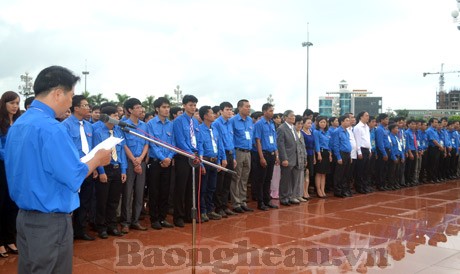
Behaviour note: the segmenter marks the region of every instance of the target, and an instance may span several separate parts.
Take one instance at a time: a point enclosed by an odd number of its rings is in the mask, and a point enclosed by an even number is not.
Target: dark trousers
[[[406,184],[412,184],[416,183],[415,173],[416,163],[418,156],[418,155],[417,151],[413,150],[411,152],[414,157],[415,158],[411,160],[408,156],[406,159],[406,165],[405,172]]]
[[[342,160],[342,164],[337,164],[335,168],[334,179],[334,194],[342,195],[344,193],[349,191],[348,179],[347,174],[351,173],[350,172],[351,162],[351,158],[350,153],[344,152],[340,152]]]
[[[439,179],[438,175],[439,171],[438,172],[439,161],[442,153],[438,148],[438,147],[433,146],[429,146],[428,149],[428,180],[431,181],[435,181]]]
[[[148,175],[148,179],[147,183],[148,187],[149,203],[149,208],[150,220],[153,224],[153,222],[161,221],[165,220],[167,215],[168,209],[168,203],[170,188],[170,181],[172,166],[167,167],[165,168],[161,167],[160,161],[157,159],[150,158],[150,167]]]
[[[430,179],[428,178],[429,174],[428,175],[429,165],[428,150],[426,150],[423,152],[422,159],[421,168],[419,178],[418,177],[419,182],[425,182]]]
[[[390,150],[386,150],[386,153],[388,157],[388,160],[386,161],[383,160],[383,155],[381,151],[377,151],[378,155],[377,154],[378,159],[376,161],[377,181],[377,187],[380,188],[385,187],[387,183],[388,176],[388,172],[390,157]]]
[[[94,188],[95,179],[92,178],[92,174],[90,174],[84,181],[81,185],[79,195],[80,203],[80,207],[76,209],[73,213],[73,223],[74,233],[77,237],[85,233],[86,228],[92,201]]]
[[[377,154],[376,152],[372,152],[372,155],[370,156],[368,168],[368,173],[367,177],[369,181],[368,182],[368,186],[375,186],[375,185],[377,181],[376,176],[376,170]]]
[[[335,155],[332,152],[332,161],[330,164],[330,173],[326,174],[326,180],[325,187],[325,191],[328,192],[332,191],[334,188],[334,181],[335,169],[337,164],[337,160]],[[316,184],[313,182],[315,182],[314,175],[312,172],[310,175],[310,185],[313,185],[316,189]],[[313,163],[313,158],[314,156],[311,157],[312,165]],[[310,161],[310,159],[306,159],[309,161]]]
[[[260,162],[260,158],[258,153],[254,153],[255,156],[253,162],[253,179],[254,185],[257,190],[257,200],[259,205],[264,204],[266,205],[270,203],[271,199],[270,194],[270,188],[275,162],[275,157],[274,153],[264,151],[263,154],[267,164],[265,168],[261,166]]]
[[[73,239],[72,216],[67,213],[43,213],[35,211],[29,211],[19,210],[17,221],[17,246],[19,251],[18,270],[18,274],[45,273],[72,273]]]
[[[217,177],[216,189],[214,197],[214,203],[217,210],[224,210],[227,208],[227,204],[229,199],[230,187],[232,178],[232,174],[227,172],[219,171]],[[227,150],[226,152],[227,164],[226,168],[230,170],[234,170],[234,161],[233,152],[231,155]]]
[[[175,175],[176,177],[174,191],[174,220],[178,220],[181,219],[185,221],[191,221],[192,218],[191,213],[192,205],[193,207],[192,201],[193,197],[192,188],[193,181],[192,170],[188,160],[190,158],[180,155],[174,156],[175,162]],[[200,172],[200,168],[195,168],[195,187],[198,183]],[[197,191],[197,188],[194,189]]]
[[[6,177],[4,163],[3,161],[0,161],[0,246],[10,244],[16,243],[15,237],[16,233],[16,219],[18,212],[18,208],[14,201],[10,197]]]
[[[120,168],[114,168],[110,165],[104,167],[105,172],[107,176],[107,182],[105,183],[98,181],[95,183],[96,195],[96,227],[99,233],[111,229],[117,228],[117,210],[120,200],[122,189],[121,172]]]
[[[205,165],[206,173],[202,177],[200,189],[200,213],[208,213],[212,212],[214,208],[213,197],[216,189],[217,173],[217,169],[211,166]]]
[[[449,166],[449,171],[448,175],[451,176],[456,177],[458,162],[458,155],[456,149],[457,148],[453,148],[450,154],[451,155],[449,159],[450,159]]]
[[[355,190],[359,192],[365,191],[368,187],[369,182],[369,178],[370,154],[370,150],[366,148],[361,147],[362,157],[362,159],[357,158],[356,163],[356,175],[355,186]]]
[[[388,186],[395,186],[399,185],[400,180],[399,173],[400,175],[401,162],[400,157],[397,157],[397,160],[393,160],[389,159],[388,179],[387,187]]]

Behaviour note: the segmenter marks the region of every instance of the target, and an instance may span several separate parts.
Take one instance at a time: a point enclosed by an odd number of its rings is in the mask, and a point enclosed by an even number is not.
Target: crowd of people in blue
[[[75,84],[80,80],[70,70],[57,66],[45,68],[37,77],[34,84],[35,97],[26,99],[24,112],[19,111],[20,96],[12,91],[4,92],[0,100],[0,184],[0,257],[19,253],[19,273],[31,273],[44,270],[71,272],[73,239],[93,241],[90,226],[102,240],[112,236],[121,237],[132,229],[144,231],[148,229],[139,222],[143,211],[147,209],[152,229],[183,227],[192,221],[192,182],[196,183],[199,206],[198,222],[205,222],[254,211],[248,204],[250,197],[257,202],[257,210],[265,211],[307,202],[314,197],[325,200],[330,195],[342,198],[351,197],[353,192],[365,194],[375,191],[389,191],[426,183],[438,183],[458,177],[459,141],[459,122],[433,118],[428,121],[391,117],[384,113],[372,116],[367,112],[347,113],[338,117],[324,117],[308,109],[298,116],[291,109],[275,115],[273,104],[265,103],[261,110],[252,113],[249,100],[244,99],[237,101],[236,108],[227,100],[216,106],[197,106],[198,100],[194,95],[184,95],[181,108],[172,108],[167,98],[161,96],[153,102],[154,113],[146,114],[140,100],[130,97],[122,107],[109,103],[91,107],[83,95],[74,95]],[[125,132],[120,126],[100,120],[101,114],[132,126],[132,131],[176,148],[187,154],[231,170],[234,174],[203,164],[193,168],[189,163],[189,158],[167,148]],[[111,149],[99,151],[94,158],[85,163],[80,160],[96,146],[111,136],[122,138],[121,142]],[[272,202],[274,198],[279,199],[279,205]],[[167,218],[168,213],[172,214],[172,220]]]

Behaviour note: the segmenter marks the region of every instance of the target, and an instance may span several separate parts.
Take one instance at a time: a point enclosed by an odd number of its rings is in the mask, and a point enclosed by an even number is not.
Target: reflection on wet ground
[[[379,192],[342,199],[338,198],[314,199],[299,205],[241,214],[217,221],[211,221],[197,227],[197,273],[217,272],[222,273],[349,273],[460,273],[460,180],[443,184],[425,185],[395,191]],[[170,272],[184,273],[184,269],[192,271],[192,225],[187,223],[185,228],[139,231],[133,231],[120,238],[111,237],[106,240],[97,239],[93,242],[76,241],[74,251],[74,273],[139,273],[155,271],[155,273]],[[16,273],[17,256],[10,255],[7,259],[0,259],[0,273]],[[142,225],[150,225],[147,217]],[[256,207],[253,201],[250,206]]]

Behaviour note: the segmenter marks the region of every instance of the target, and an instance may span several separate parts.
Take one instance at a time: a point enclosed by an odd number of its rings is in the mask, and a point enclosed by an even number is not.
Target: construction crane
[[[445,82],[444,79],[444,74],[451,73],[460,73],[460,71],[450,71],[444,72],[443,69],[444,63],[442,63],[441,66],[441,70],[438,72],[425,72],[423,73],[423,77],[427,76],[425,75],[435,74],[439,74],[439,91],[437,92],[445,92],[444,87]]]

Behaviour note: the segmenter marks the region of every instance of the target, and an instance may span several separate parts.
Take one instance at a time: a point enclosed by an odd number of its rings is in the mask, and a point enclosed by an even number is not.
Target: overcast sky
[[[421,76],[423,72],[437,72],[445,62],[445,71],[460,71],[460,33],[449,14],[456,8],[456,0],[342,0],[316,1],[312,0],[176,1],[45,1],[1,0],[0,5],[0,93],[9,90],[17,91],[21,74],[28,71],[34,78],[42,68],[52,65],[66,66],[81,76],[87,59],[87,89],[92,94],[103,93],[106,98],[115,99],[114,93],[125,93],[143,100],[149,95],[161,96],[167,93],[174,96],[173,89],[179,84],[184,94],[194,94],[199,100],[198,105],[215,105],[227,100],[235,105],[239,99],[248,98],[254,109],[259,110],[269,94],[273,94],[276,113],[291,109],[300,114],[305,108],[306,72],[306,49],[300,45],[307,39],[307,22],[309,22],[310,40],[314,45],[310,49],[310,108],[317,110],[319,96],[324,96],[327,91],[337,91],[341,80],[347,80],[350,89],[366,89],[376,96],[383,96],[383,108],[401,109],[435,108],[435,93],[438,88],[438,75]],[[460,87],[459,73],[445,75],[445,88]],[[83,79],[77,87],[77,94],[84,90]]]

